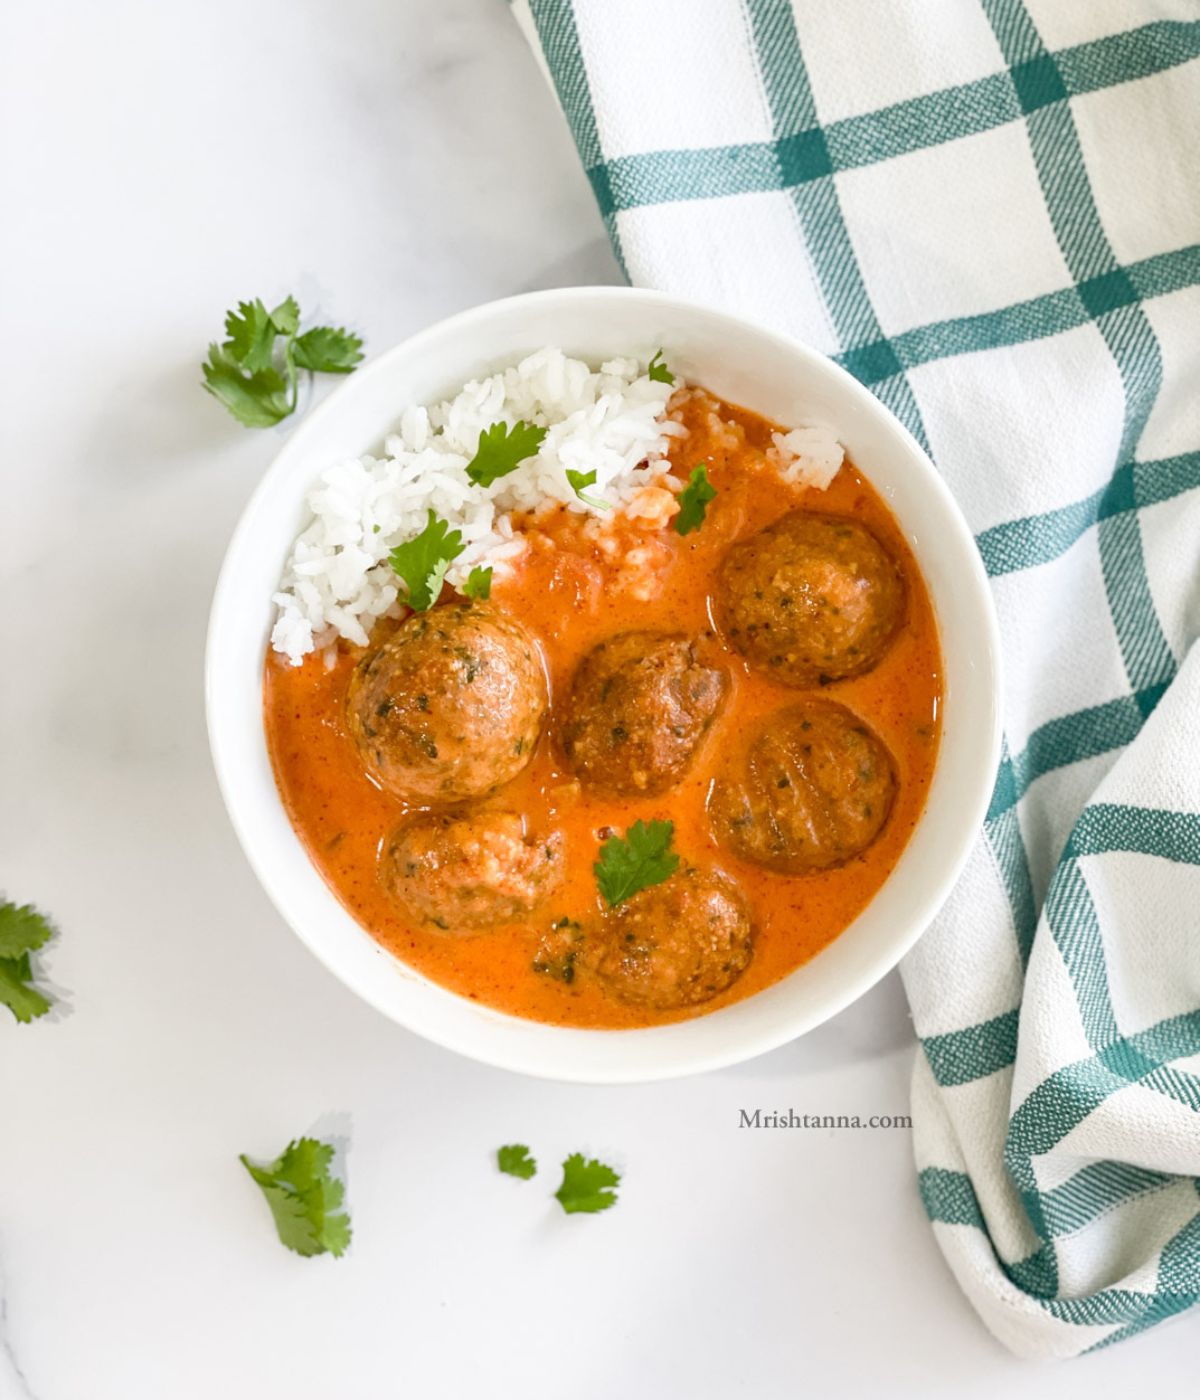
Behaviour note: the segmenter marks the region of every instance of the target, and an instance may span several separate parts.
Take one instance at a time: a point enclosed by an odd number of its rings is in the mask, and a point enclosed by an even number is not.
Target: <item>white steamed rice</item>
[[[526,545],[508,517],[554,503],[576,513],[610,517],[667,473],[669,439],[686,431],[665,415],[674,387],[648,378],[644,361],[626,357],[605,362],[598,372],[550,347],[531,354],[514,367],[466,385],[453,399],[427,407],[407,407],[400,415],[398,430],[386,438],[383,456],[345,459],[326,470],[307,500],[313,519],[297,539],[274,600],[279,609],[270,644],[297,666],[310,653],[342,637],[361,646],[378,617],[397,613],[403,604],[402,584],[388,562],[389,551],[424,530],[430,510],[461,533],[465,548],[447,569],[446,580],[460,587],[474,566],[490,567],[501,577]],[[784,478],[825,489],[838,471],[844,454],[832,429],[824,425],[808,425],[774,437],[772,456]],[[465,473],[483,430],[500,420],[510,425],[521,419],[548,428],[537,454],[487,488],[473,484]],[[566,478],[567,469],[597,474],[588,496],[607,502],[609,510],[582,501]]]

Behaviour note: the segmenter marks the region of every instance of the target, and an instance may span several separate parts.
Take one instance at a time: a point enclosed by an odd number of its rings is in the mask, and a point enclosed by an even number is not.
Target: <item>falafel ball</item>
[[[347,722],[368,769],[384,788],[403,799],[425,803],[445,803],[488,794],[514,778],[529,762],[540,734],[548,703],[546,679],[533,637],[517,620],[491,605],[465,602],[410,616],[376,651],[362,659],[351,680],[347,698]]]
[[[730,548],[720,568],[715,603],[720,623],[731,644],[752,663],[784,684],[804,688],[846,679],[871,670],[885,655],[905,612],[905,586],[897,561],[871,531],[853,518],[797,510]]]
[[[604,914],[596,935],[600,945],[595,964],[596,976],[611,993],[626,1003],[667,1011],[700,1004],[728,989],[748,967],[753,953],[753,930],[750,910],[739,886],[726,874],[685,865],[662,883],[640,891]]]
[[[769,717],[747,747],[715,782],[709,812],[715,836],[725,848],[748,861],[785,874],[805,874],[841,865],[865,851],[879,835],[893,806],[897,785],[894,762],[886,745],[857,715],[839,703],[813,697]]]
[[[511,811],[449,812],[424,812],[401,823],[388,839],[381,858],[381,877],[388,891],[414,916],[447,932],[472,931],[517,920],[531,913],[560,886],[564,875],[564,844],[562,832],[529,833],[521,816]]]
[[[568,762],[582,782],[621,795],[652,795],[662,793],[681,779],[729,691],[727,673],[697,658],[695,643],[683,635],[631,630],[614,636],[596,645],[578,665],[567,702],[561,741]]]

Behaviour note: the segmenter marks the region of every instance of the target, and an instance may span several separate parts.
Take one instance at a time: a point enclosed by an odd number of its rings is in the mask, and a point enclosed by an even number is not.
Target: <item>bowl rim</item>
[[[647,289],[618,286],[584,286],[539,290],[485,302],[429,324],[366,362],[305,415],[278,449],[242,509],[223,558],[210,607],[205,653],[205,706],[210,749],[222,799],[244,853],[260,884],[289,928],[334,976],[385,1016],[427,1040],[488,1065],[555,1081],[603,1084],[651,1082],[714,1070],[749,1060],[798,1038],[851,1005],[896,966],[924,933],[962,873],[989,807],[1002,744],[1002,659],[995,601],[972,533],[947,484],[917,440],[878,398],[830,357],[793,336],[702,301]],[[235,594],[236,576],[262,502],[272,495],[309,436],[330,419],[363,381],[387,376],[394,364],[417,356],[425,343],[464,332],[492,317],[567,301],[582,309],[614,301],[700,317],[767,341],[819,376],[824,375],[889,434],[924,473],[923,487],[938,497],[938,507],[957,535],[962,570],[958,580],[978,624],[973,667],[982,673],[990,702],[983,732],[976,732],[969,796],[960,801],[956,828],[938,871],[905,919],[903,932],[807,1014],[799,1009],[785,1027],[775,1026],[659,1063],[650,1042],[670,1029],[709,1021],[729,1007],[661,1027],[591,1030],[530,1021],[474,1003],[422,976],[380,945],[338,901],[347,922],[371,941],[386,964],[402,966],[410,978],[480,1014],[479,1026],[495,1023],[530,1029],[530,1043],[552,1036],[561,1043],[597,1038],[646,1041],[648,1063],[635,1067],[590,1066],[587,1054],[567,1068],[502,1036],[485,1045],[486,1035],[462,1035],[414,1017],[400,1017],[384,995],[379,979],[351,976],[321,939],[310,935],[249,820],[218,713],[226,681],[220,659],[222,638],[232,612],[245,601]],[[782,986],[822,956],[818,954],[790,974],[732,1006],[747,1007]],[[858,917],[826,947],[835,947],[895,879],[894,869]],[[904,850],[910,849],[930,812],[929,799]],[[910,537],[909,545],[927,579],[926,563]],[[945,730],[934,773],[935,785],[945,749]],[[283,808],[272,775],[272,798]],[[266,636],[258,657],[261,666],[269,640]]]

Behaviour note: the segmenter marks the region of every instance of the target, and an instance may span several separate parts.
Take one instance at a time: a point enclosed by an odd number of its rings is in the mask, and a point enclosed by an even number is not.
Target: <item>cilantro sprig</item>
[[[391,550],[388,557],[392,568],[404,580],[408,590],[407,603],[416,611],[427,611],[438,599],[448,565],[462,553],[464,547],[461,532],[453,530],[430,509],[426,526],[419,535]]]
[[[243,1154],[238,1158],[264,1194],[272,1213],[280,1240],[287,1248],[307,1257],[331,1252],[337,1258],[350,1244],[352,1231],[348,1214],[343,1210],[344,1184],[331,1174],[334,1146],[312,1138],[303,1137],[290,1143],[278,1159],[266,1167],[257,1166]]]
[[[680,510],[674,519],[674,528],[682,537],[700,528],[704,521],[708,505],[717,497],[716,489],[709,483],[707,475],[707,463],[701,463],[690,474],[688,484],[680,495]]]
[[[675,377],[666,364],[663,358],[663,352],[661,347],[650,360],[647,370],[647,376],[652,381],[665,383],[669,385],[674,385]]]
[[[499,1170],[503,1173],[525,1180],[531,1179],[536,1175],[537,1169],[536,1159],[531,1156],[528,1146],[521,1144],[500,1146],[497,1152],[497,1162]]]
[[[602,498],[588,493],[585,488],[595,484],[597,479],[597,471],[593,469],[585,473],[572,469],[566,469],[566,475],[568,482],[576,493],[579,499],[596,509],[607,510],[611,509],[611,504]]]
[[[476,484],[485,487],[516,470],[520,463],[536,454],[547,433],[547,429],[519,419],[511,428],[504,422],[498,422],[481,431],[476,452],[466,469],[468,477]]]
[[[0,1005],[6,1005],[18,1022],[27,1023],[46,1014],[52,1005],[51,1000],[33,984],[32,954],[45,945],[55,932],[47,919],[31,905],[20,906],[4,900],[0,905]]]
[[[203,363],[204,388],[218,399],[238,421],[249,427],[270,427],[290,415],[297,408],[298,370],[341,374],[351,372],[362,359],[362,339],[343,328],[316,327],[299,334],[300,310],[295,298],[290,296],[270,311],[260,299],[239,303],[236,311],[227,312],[225,320],[226,341],[210,344],[207,362]]]
[[[670,849],[674,828],[670,820],[654,820],[648,824],[640,820],[629,827],[624,838],[615,836],[608,839],[601,848],[600,857],[593,867],[600,892],[611,908],[642,890],[666,881],[680,865],[680,857]]]
[[[565,1213],[594,1213],[605,1210],[616,1204],[617,1198],[614,1188],[619,1186],[621,1177],[614,1169],[595,1159],[586,1159],[581,1153],[574,1153],[563,1162],[563,1180],[555,1195]]]

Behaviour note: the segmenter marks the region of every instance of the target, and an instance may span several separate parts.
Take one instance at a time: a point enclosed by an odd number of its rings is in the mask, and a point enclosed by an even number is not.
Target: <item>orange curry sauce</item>
[[[332,669],[317,652],[297,668],[269,652],[264,681],[265,725],[279,790],[294,827],[325,881],[356,919],[395,955],[444,987],[517,1016],[582,1027],[631,1027],[684,1019],[753,994],[788,974],[837,937],[872,898],[897,862],[924,807],[940,740],[941,658],[930,600],[913,558],[885,504],[848,460],[827,491],[785,485],[763,456],[775,424],[701,393],[680,394],[672,406],[689,431],[672,444],[672,471],[681,478],[702,461],[718,493],[700,529],[681,538],[673,528],[618,521],[601,536],[578,515],[562,511],[528,526],[530,545],[509,577],[495,580],[491,601],[520,618],[540,640],[550,681],[551,715],[534,759],[517,778],[485,803],[525,814],[534,832],[557,826],[566,837],[567,877],[560,891],[525,923],[460,937],[410,923],[378,880],[378,856],[386,836],[409,810],[368,777],[344,721],[345,689],[362,650],[342,643]],[[604,796],[579,787],[556,749],[554,720],[578,661],[595,643],[625,629],[658,629],[695,635],[713,631],[709,600],[719,564],[730,542],[752,534],[798,506],[856,517],[871,528],[899,560],[908,588],[907,619],[878,667],[864,676],[828,686],[825,692],[861,715],[891,748],[899,778],[895,806],[878,840],[844,867],[805,876],[778,875],[741,861],[718,847],[706,821],[706,797],[722,756],[761,719],[795,701],[801,693],[773,682],[717,639],[731,678],[731,693],[684,780],[665,795],[645,799]],[[667,1012],[620,1004],[582,970],[570,986],[532,970],[538,940],[564,914],[586,925],[602,911],[592,867],[604,828],[622,832],[637,819],[670,818],[675,824],[674,849],[692,863],[718,865],[740,882],[752,907],[756,933],[752,964],[727,992],[697,1007]],[[632,550],[643,550],[641,587],[628,587]]]

